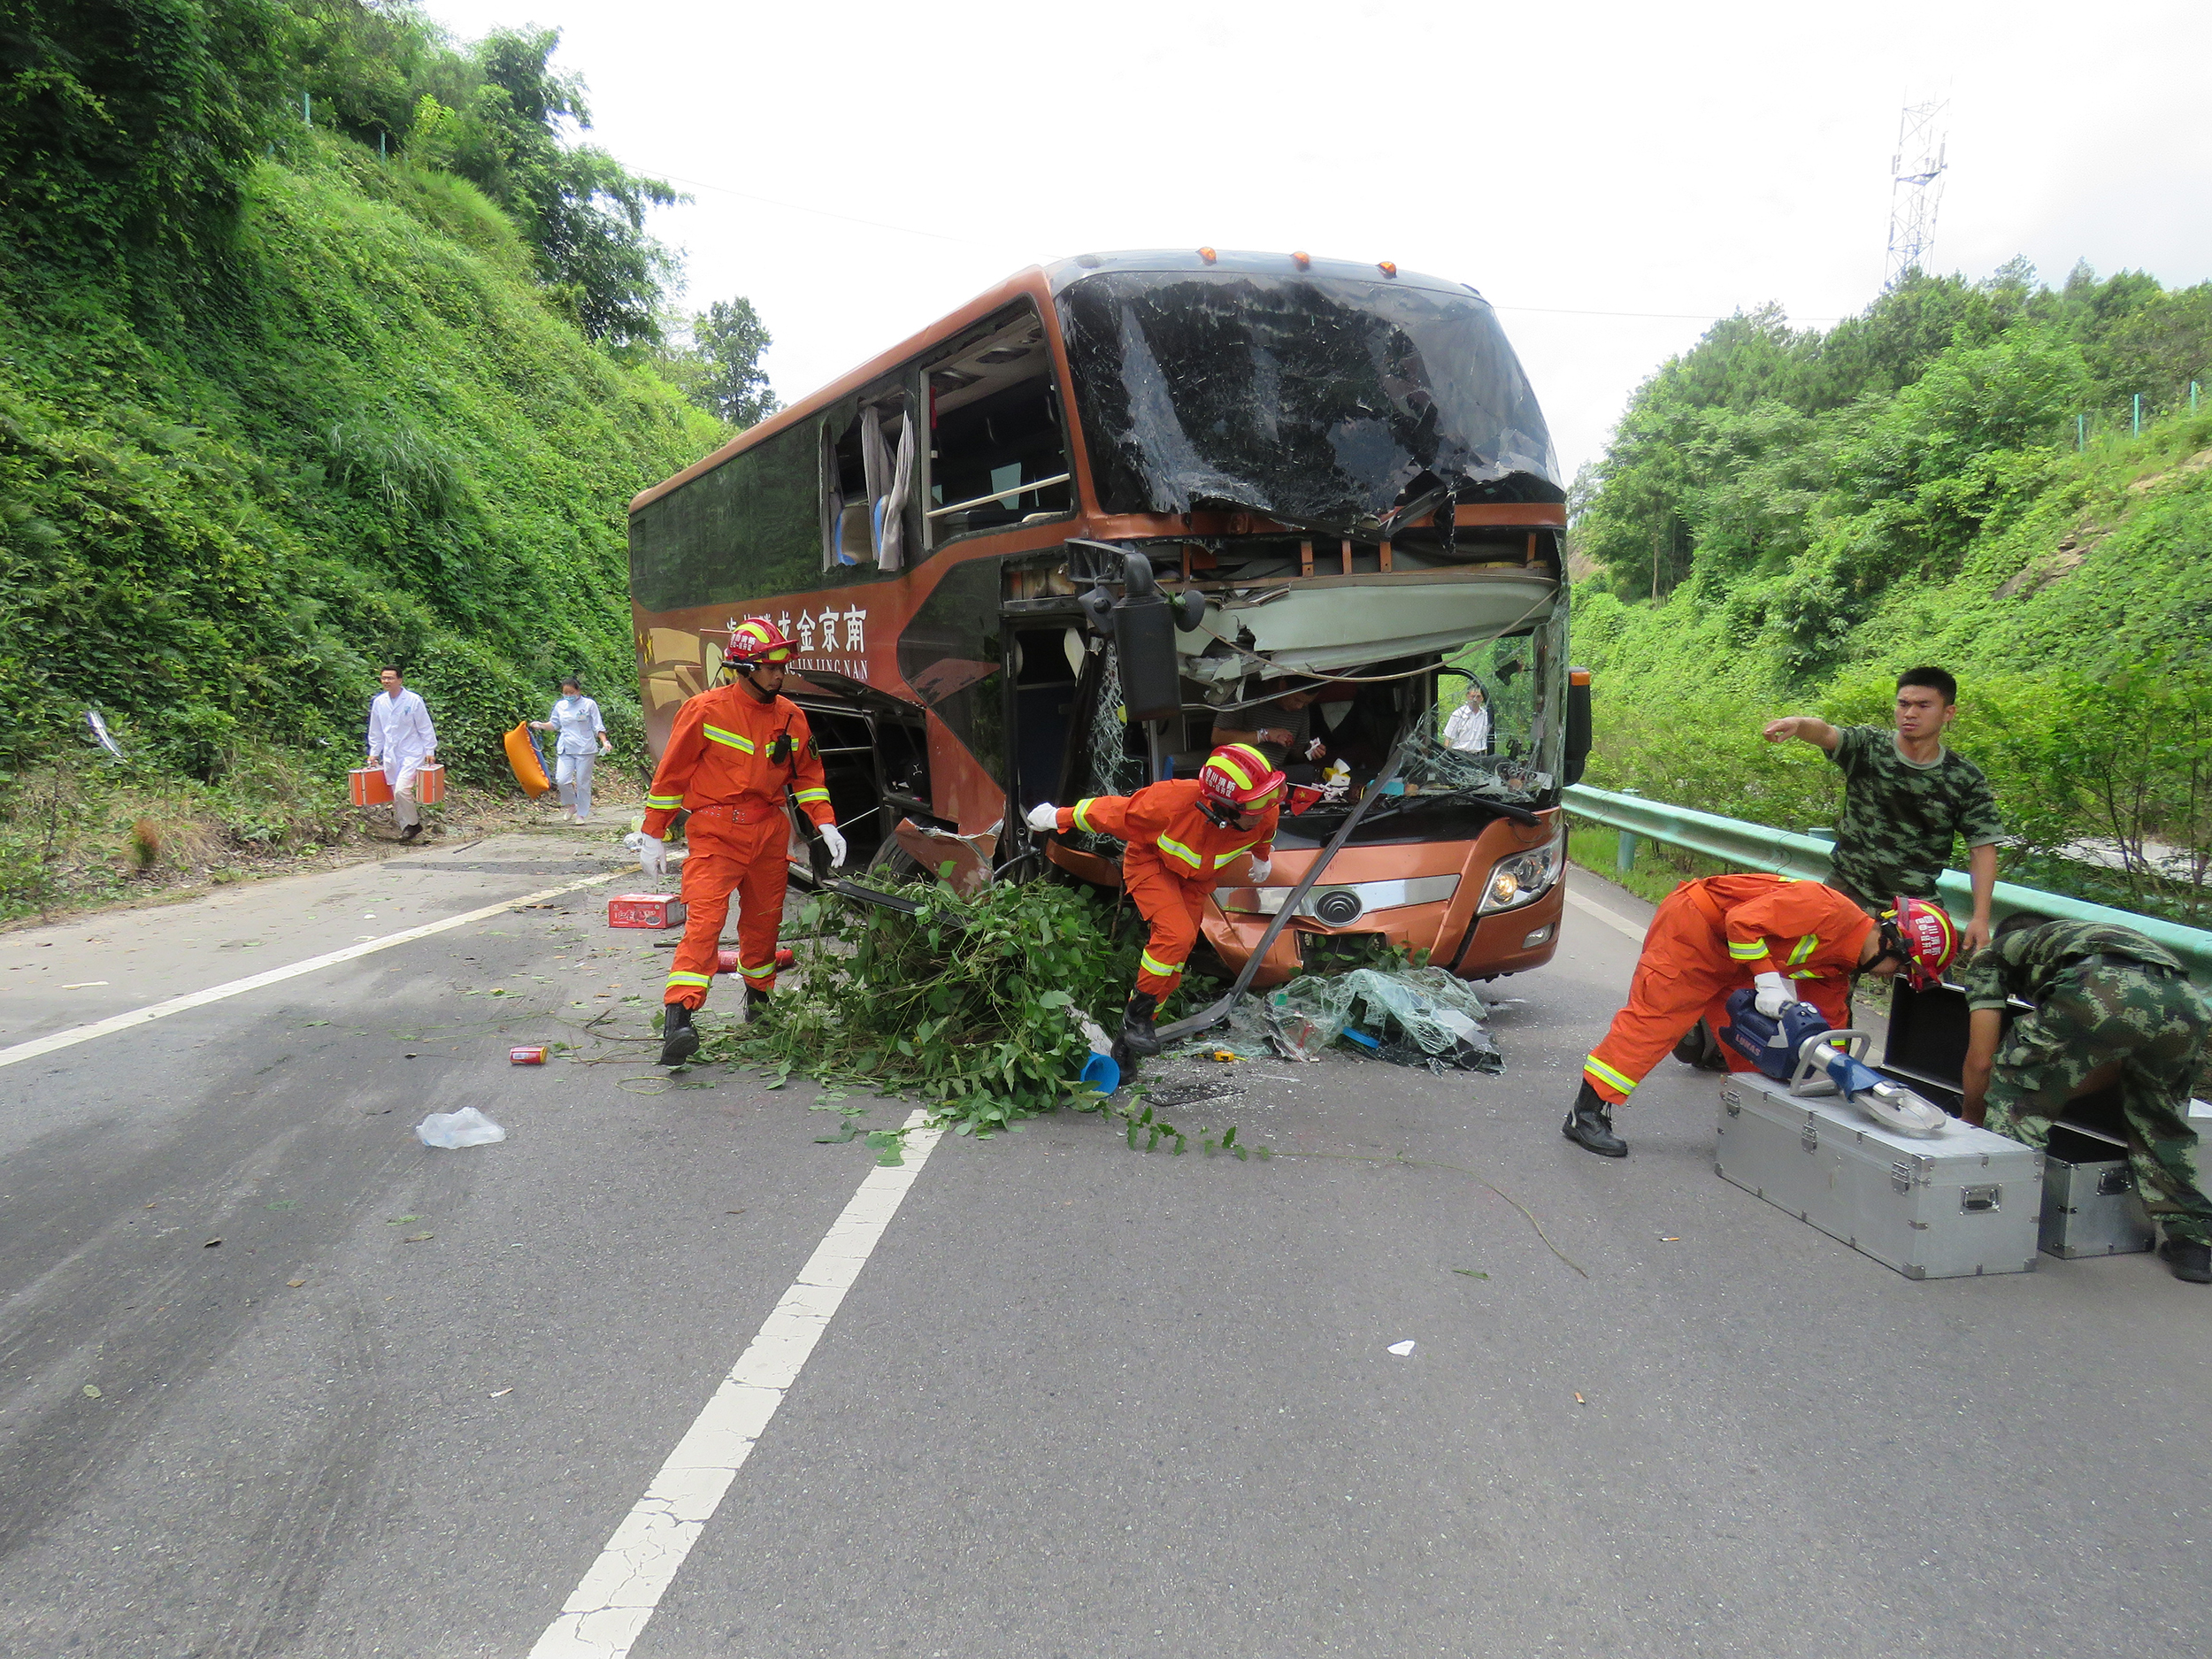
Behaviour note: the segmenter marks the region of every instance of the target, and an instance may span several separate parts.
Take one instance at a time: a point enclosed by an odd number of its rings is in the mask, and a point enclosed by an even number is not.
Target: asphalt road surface
[[[11,1655],[704,1655],[1079,1659],[1097,1655],[2128,1655],[2204,1652],[2212,1622],[2212,1290],[2178,1284],[2152,1256],[2042,1262],[2033,1274],[1915,1284],[1714,1175],[1715,1080],[1667,1064],[1619,1118],[1634,1156],[1601,1161],[1558,1133],[1580,1059],[1618,1001],[1648,907],[1578,872],[1560,958],[1495,990],[1504,1076],[1437,1078],[1372,1062],[1217,1067],[1225,1095],[1174,1114],[1273,1148],[1271,1161],[1133,1153],[1095,1118],[1064,1114],[988,1142],[919,1138],[902,1171],[879,1171],[863,1143],[826,1145],[811,1089],[705,1068],[667,1080],[641,1038],[668,958],[649,935],[603,927],[615,850],[585,840],[522,835],[229,892],[217,900],[0,936],[0,1652]],[[425,1113],[468,1104],[508,1129],[501,1145],[432,1151],[412,1134]],[[120,1017],[333,954],[339,959],[133,1024]],[[510,1065],[511,1043],[580,1043],[543,1069]],[[531,895],[545,896],[389,945],[388,937]]]

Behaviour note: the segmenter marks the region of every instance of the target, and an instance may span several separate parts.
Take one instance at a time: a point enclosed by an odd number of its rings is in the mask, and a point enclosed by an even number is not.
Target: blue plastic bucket
[[[1102,1094],[1111,1094],[1118,1089],[1121,1079],[1119,1066],[1110,1055],[1094,1052],[1089,1055],[1075,1080],[1078,1084],[1094,1088]]]

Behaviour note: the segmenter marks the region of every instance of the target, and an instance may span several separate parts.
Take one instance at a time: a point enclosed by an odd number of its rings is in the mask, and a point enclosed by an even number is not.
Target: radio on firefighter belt
[[[1764,1075],[1789,1085],[1793,1094],[1839,1093],[1884,1127],[1909,1137],[1926,1138],[1941,1133],[1949,1116],[1931,1102],[1877,1072],[1860,1057],[1870,1040],[1866,1033],[1833,1031],[1818,1010],[1802,1001],[1785,1007],[1778,1018],[1761,1014],[1755,1005],[1756,990],[1745,987],[1726,998],[1727,1025],[1719,1035],[1722,1042],[1751,1062]]]

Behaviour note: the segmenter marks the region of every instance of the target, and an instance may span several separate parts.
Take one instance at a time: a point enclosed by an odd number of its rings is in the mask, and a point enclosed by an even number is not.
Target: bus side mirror
[[[1175,646],[1176,617],[1169,598],[1156,588],[1148,560],[1141,553],[1125,553],[1125,594],[1113,604],[1111,613],[1126,718],[1132,722],[1172,718],[1179,710],[1182,695]]]
[[[1580,783],[1593,742],[1592,678],[1589,669],[1570,666],[1565,730],[1564,780],[1570,786]]]

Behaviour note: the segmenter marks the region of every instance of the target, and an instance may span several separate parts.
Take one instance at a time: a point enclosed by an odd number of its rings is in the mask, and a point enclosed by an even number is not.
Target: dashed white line
[[[624,1659],[643,1632],[670,1584],[767,1426],[926,1162],[942,1132],[924,1126],[928,1114],[918,1109],[908,1118],[903,1164],[873,1168],[840,1217],[572,1594],[561,1612],[530,1650],[529,1659]]]
[[[378,937],[289,964],[0,1049],[0,1068],[272,985],[585,887],[610,881],[627,872],[626,867],[479,909],[401,932]]]

